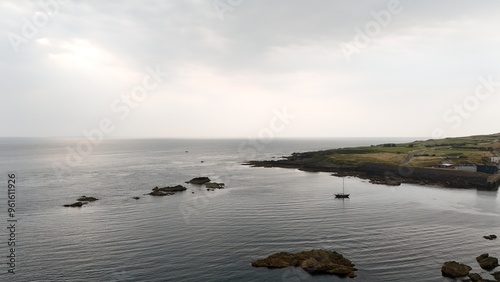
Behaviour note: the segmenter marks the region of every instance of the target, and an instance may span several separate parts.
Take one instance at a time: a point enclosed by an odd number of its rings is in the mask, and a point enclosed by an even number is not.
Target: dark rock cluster
[[[500,271],[492,274],[495,280],[484,279],[480,274],[469,272],[473,269],[469,266],[455,261],[448,261],[443,264],[441,271],[443,276],[453,278],[459,278],[467,276],[470,280],[464,280],[462,281],[483,282],[493,282],[500,281]],[[490,271],[499,266],[497,258],[489,256],[490,255],[486,253],[475,258],[481,268]]]
[[[71,204],[66,204],[62,206],[66,207],[81,207],[89,202],[97,201],[98,199],[94,197],[81,196],[76,200],[78,201]]]

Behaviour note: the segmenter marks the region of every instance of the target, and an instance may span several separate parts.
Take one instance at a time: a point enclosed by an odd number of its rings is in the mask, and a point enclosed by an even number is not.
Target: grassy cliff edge
[[[310,152],[296,153],[279,160],[269,161],[250,161],[249,165],[260,167],[271,167],[294,168],[309,171],[333,172],[342,175],[349,175],[369,179],[373,183],[391,185],[398,185],[402,183],[415,183],[427,185],[435,185],[458,188],[474,188],[496,190],[500,183],[500,174],[490,174],[456,169],[457,166],[490,165],[496,165],[491,157],[500,157],[500,133],[496,134],[425,140],[399,144],[391,143],[360,147],[352,147]]]

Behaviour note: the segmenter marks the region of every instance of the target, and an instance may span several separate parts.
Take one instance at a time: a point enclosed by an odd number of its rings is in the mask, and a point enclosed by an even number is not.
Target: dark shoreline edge
[[[276,160],[252,161],[242,164],[254,167],[265,167],[269,168],[273,167],[297,169],[310,172],[331,172],[338,176],[352,176],[364,179],[368,179],[371,183],[378,184],[397,186],[403,183],[438,186],[450,188],[473,188],[481,190],[496,191],[500,184],[500,175],[491,175],[483,173],[431,168],[422,168],[407,166],[403,164],[398,166],[394,165],[379,163],[366,163],[354,166],[343,165],[339,165],[318,160],[318,156],[325,156],[329,151],[317,151],[315,152],[295,153],[291,156],[284,157],[284,159]]]

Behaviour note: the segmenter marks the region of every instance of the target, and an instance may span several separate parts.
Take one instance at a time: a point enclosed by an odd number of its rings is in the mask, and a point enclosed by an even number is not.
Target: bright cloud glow
[[[351,1],[337,2],[331,1],[245,2],[224,14],[222,21],[210,1],[191,0],[174,2],[152,1],[147,3],[123,2],[65,1],[44,25],[37,25],[32,18],[42,19],[45,12],[37,3],[0,2],[0,12],[8,38],[1,44],[2,105],[1,118],[10,122],[0,126],[0,136],[80,136],[82,130],[94,127],[102,118],[111,117],[116,123],[116,130],[109,136],[124,137],[249,137],[266,126],[275,109],[286,106],[296,117],[278,137],[406,136],[429,137],[436,128],[442,129],[446,136],[492,133],[500,130],[491,120],[500,102],[500,68],[499,1],[473,3],[469,1],[444,0],[437,3],[417,1],[400,1],[401,12],[392,14],[389,23],[370,33],[365,27],[378,25],[375,14],[387,8],[388,1],[376,0],[364,5]],[[494,75],[492,95],[461,117],[461,125],[457,127],[446,119],[446,112],[460,106],[466,98],[474,94],[481,78]],[[127,101],[152,69],[168,75],[139,102]],[[111,106],[116,101],[129,104],[131,113],[122,121]],[[356,48],[348,59],[342,48],[347,42]],[[12,38],[18,39],[18,54],[11,44]],[[28,37],[23,32],[32,29]]]

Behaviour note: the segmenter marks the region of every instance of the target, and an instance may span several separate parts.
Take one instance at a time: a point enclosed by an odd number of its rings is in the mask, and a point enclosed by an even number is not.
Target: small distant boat
[[[345,194],[344,178],[343,176],[342,180],[343,178],[343,191],[342,193],[334,194],[335,196],[335,198],[349,198],[350,194]]]

